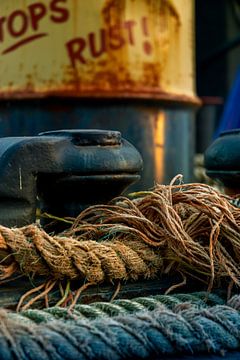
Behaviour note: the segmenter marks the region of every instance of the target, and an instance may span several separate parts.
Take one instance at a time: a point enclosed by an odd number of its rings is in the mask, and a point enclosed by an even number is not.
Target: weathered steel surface
[[[31,136],[43,131],[62,128],[101,129],[112,129],[120,131],[123,137],[134,145],[142,155],[144,166],[140,181],[130,191],[142,190],[151,188],[155,182],[168,184],[175,175],[179,173],[183,174],[185,182],[193,182],[193,177],[194,131],[194,113],[191,107],[168,107],[164,104],[157,102],[126,100],[97,101],[81,99],[56,99],[41,99],[14,101],[0,101],[0,136]]]
[[[205,163],[206,173],[209,177],[214,179],[223,184],[225,188],[225,192],[231,195],[235,195],[239,194],[240,188],[240,146],[240,129],[232,129],[234,130],[223,131],[220,135],[207,149],[205,153]]]
[[[0,0],[0,98],[26,98],[52,96],[105,97],[121,97],[148,98],[195,103],[199,102],[194,94],[193,41],[193,0],[90,0],[86,1],[76,0],[44,0],[39,1],[25,0]]]
[[[10,137],[0,138],[0,225],[21,227],[35,221],[37,202],[37,196],[40,201],[40,208],[48,213],[63,217],[68,216],[76,217],[84,207],[99,203],[105,203],[119,195],[132,183],[140,178],[139,174],[142,168],[142,160],[140,155],[132,145],[122,138],[120,132],[103,130],[67,130],[43,133],[35,137]]]

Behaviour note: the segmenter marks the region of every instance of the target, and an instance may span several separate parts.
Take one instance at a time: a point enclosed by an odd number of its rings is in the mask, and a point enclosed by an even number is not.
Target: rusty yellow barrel
[[[200,103],[195,93],[194,49],[194,0],[10,0],[0,0],[0,130],[3,135],[34,135],[39,132],[56,128],[92,127],[117,129],[139,148],[145,161],[145,169],[140,187],[148,187],[156,181],[167,182],[177,172],[183,172],[187,180],[191,178],[194,130],[194,107]]]

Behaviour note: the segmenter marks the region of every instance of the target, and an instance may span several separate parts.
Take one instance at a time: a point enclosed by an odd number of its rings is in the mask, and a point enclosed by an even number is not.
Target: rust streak
[[[166,3],[167,6],[172,16],[176,19],[178,27],[179,26],[181,26],[181,22],[179,14],[177,10],[173,4],[172,4],[171,0],[167,0]]]
[[[28,87],[24,90],[20,90],[0,91],[0,99],[24,99],[47,98],[51,97],[66,98],[72,97],[73,98],[80,98],[84,99],[88,98],[95,99],[135,99],[143,99],[151,101],[159,100],[165,103],[177,104],[183,106],[201,106],[201,100],[196,96],[190,96],[182,94],[177,94],[169,93],[165,92],[160,89],[154,89],[146,87],[130,89],[125,87],[114,91],[113,90],[109,91],[97,88],[82,88],[80,93],[77,89],[66,89],[62,88],[58,90],[38,91],[30,88],[32,87]]]

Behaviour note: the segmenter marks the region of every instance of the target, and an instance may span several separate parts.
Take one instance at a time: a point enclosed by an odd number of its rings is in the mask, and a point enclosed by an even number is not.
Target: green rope
[[[211,354],[221,354],[240,349],[240,295],[230,298],[226,305],[219,305],[209,306],[208,300],[201,305],[203,294],[193,294],[191,302],[181,302],[179,296],[172,296],[164,297],[165,304],[152,297],[150,302],[152,307],[156,302],[156,308],[152,311],[138,311],[132,315],[128,312],[136,310],[139,298],[132,301],[118,300],[118,304],[110,304],[110,308],[118,307],[127,313],[112,317],[103,315],[94,319],[83,318],[93,306],[77,305],[77,311],[85,308],[85,315],[80,311],[82,319],[73,314],[74,321],[66,321],[62,318],[37,324],[33,320],[30,324],[21,322],[25,314],[45,314],[45,311],[30,310],[20,313],[15,313],[15,318],[9,313],[2,309],[0,311],[0,360],[66,360],[92,360],[96,359],[109,360],[145,359],[166,358],[171,355],[189,354],[194,355],[206,353]],[[225,302],[219,297],[213,297],[209,302]],[[140,298],[142,308],[142,303],[148,304],[147,298]],[[103,309],[95,309],[95,317]],[[49,308],[47,316],[54,316],[48,313],[54,310]],[[57,315],[63,315],[62,311],[57,311]],[[227,353],[225,358],[229,358]]]
[[[58,319],[72,320],[79,319],[94,319],[106,316],[111,317],[115,316],[135,313],[145,311],[152,311],[159,308],[161,306],[171,310],[185,303],[188,303],[192,305],[196,308],[208,308],[209,306],[222,305],[226,303],[222,297],[216,294],[201,292],[195,292],[197,293],[185,294],[165,295],[161,295],[146,297],[139,297],[132,300],[124,299],[115,300],[111,303],[103,302],[97,302],[89,305],[81,304],[77,304],[71,313],[69,314],[68,308],[62,308],[58,306],[48,308],[43,310],[33,309],[26,310],[19,313],[10,313],[10,318],[15,318],[25,323],[46,323]]]

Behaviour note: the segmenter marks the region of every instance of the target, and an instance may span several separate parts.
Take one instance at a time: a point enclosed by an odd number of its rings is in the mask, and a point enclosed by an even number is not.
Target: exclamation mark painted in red
[[[148,21],[147,17],[143,17],[141,20],[142,28],[144,37],[148,37],[150,36],[149,32]],[[145,40],[143,43],[143,47],[144,51],[147,55],[150,55],[152,52],[152,45],[149,40]]]

